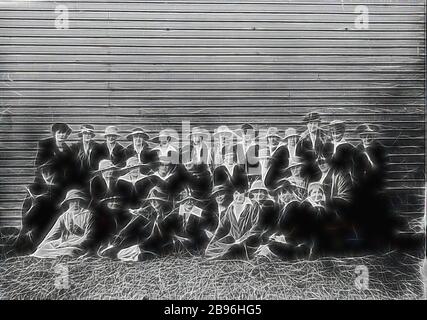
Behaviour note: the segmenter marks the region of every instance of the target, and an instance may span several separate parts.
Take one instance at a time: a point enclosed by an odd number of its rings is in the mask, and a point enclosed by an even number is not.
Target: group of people
[[[127,261],[139,261],[154,257],[178,252],[204,256],[210,259],[273,257],[284,259],[332,254],[360,245],[371,248],[386,244],[391,231],[384,193],[384,181],[387,161],[384,147],[377,139],[379,127],[366,123],[356,128],[361,141],[356,146],[346,140],[346,122],[336,120],[322,127],[320,114],[312,111],[302,119],[308,128],[301,134],[292,128],[285,129],[284,134],[274,127],[258,131],[249,123],[234,131],[223,125],[215,129],[213,144],[208,131],[195,127],[187,137],[188,144],[182,144],[170,128],[163,130],[152,139],[143,128],[134,128],[126,137],[130,143],[126,148],[118,142],[122,135],[116,126],[105,127],[103,144],[95,142],[95,126],[83,124],[77,134],[81,140],[71,145],[67,141],[73,130],[66,123],[55,123],[52,127],[52,137],[40,141],[35,162],[36,170],[35,180],[29,187],[22,209],[22,229],[14,244],[14,252],[42,258],[53,258],[63,256],[98,256]]]

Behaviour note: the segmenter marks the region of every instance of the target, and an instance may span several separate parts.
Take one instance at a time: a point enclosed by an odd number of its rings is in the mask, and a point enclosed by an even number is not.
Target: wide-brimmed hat
[[[235,132],[228,128],[228,126],[224,125],[222,125],[215,129],[213,135],[214,137],[220,135],[234,136],[236,135]]]
[[[316,112],[311,112],[307,114],[303,117],[303,121],[304,123],[315,122],[319,122],[321,121],[320,114]]]
[[[285,135],[283,139],[285,140],[291,137],[300,137],[300,136],[297,131],[297,130],[293,128],[289,128],[285,130]]]
[[[72,189],[68,191],[64,199],[60,204],[61,207],[66,203],[72,200],[81,200],[85,202],[87,201],[87,199],[83,193],[83,192],[77,189]]]
[[[191,133],[187,134],[187,137],[196,136],[200,136],[204,138],[204,139],[208,137],[209,137],[209,132],[199,127],[194,127]]]
[[[51,128],[51,131],[54,133],[59,131],[60,132],[64,132],[68,135],[67,136],[71,134],[73,130],[71,128],[68,124],[64,123],[54,123]]]
[[[356,128],[356,132],[360,135],[369,134],[377,135],[378,134],[380,129],[378,125],[368,124],[361,124]]]
[[[283,190],[287,190],[291,191],[295,189],[296,187],[296,185],[291,183],[288,178],[284,178],[277,181],[273,190],[272,189],[272,193],[276,193]]]
[[[345,132],[346,126],[346,122],[342,120],[332,120],[334,121],[330,122],[329,127],[330,129],[333,128],[338,132]]]
[[[98,170],[95,171],[94,174],[103,173],[101,172],[110,171],[115,171],[121,168],[118,167],[116,166],[112,163],[112,161],[105,159],[104,159],[100,161],[98,166]]]
[[[108,126],[105,128],[105,132],[102,134],[105,138],[105,136],[115,136],[120,137],[119,130],[116,126]]]
[[[144,140],[148,140],[149,139],[149,135],[147,134],[143,128],[138,127],[133,129],[132,129],[131,133],[126,136],[127,140],[132,140],[134,135],[142,135]]]
[[[124,200],[121,197],[117,196],[109,196],[111,197],[106,197],[100,200],[100,202],[101,204],[105,202],[116,201],[120,205],[121,200]]]
[[[257,180],[253,182],[249,190],[249,194],[250,193],[257,191],[263,191],[267,193],[268,193],[268,189],[267,189],[264,184],[261,180]]]
[[[90,133],[93,138],[95,135],[95,130],[93,125],[87,124],[83,124],[82,126],[81,124],[80,130],[77,134],[80,138],[83,134],[84,133]]]
[[[173,133],[175,132],[171,129],[167,128],[160,131],[159,134],[149,140],[154,143],[159,143],[161,139],[166,139],[170,138],[172,142],[173,141],[176,141],[177,139],[175,135]]]
[[[136,156],[132,157],[131,156],[128,160],[127,158],[126,165],[123,167],[118,169],[121,171],[126,171],[131,170],[138,167],[149,167],[149,165],[147,164],[141,163],[137,157]]]
[[[219,184],[214,186],[211,193],[211,196],[215,197],[218,193],[231,193],[232,191],[232,186],[228,184],[224,183],[225,184]]]
[[[290,170],[292,168],[297,166],[301,166],[304,165],[304,161],[302,157],[296,156],[292,158],[291,159],[289,163],[288,167],[287,167],[282,171],[286,172]]]
[[[193,194],[192,190],[188,188],[185,188],[179,193],[177,202],[175,203],[180,204],[188,200],[193,200],[199,202],[203,201],[202,200],[195,197]]]
[[[280,139],[281,139],[281,137],[279,133],[279,129],[276,127],[269,127],[267,130],[266,136],[265,134],[262,138],[276,137]]]

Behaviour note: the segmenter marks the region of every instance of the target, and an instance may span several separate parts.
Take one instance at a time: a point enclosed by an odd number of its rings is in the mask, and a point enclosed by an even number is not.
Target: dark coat
[[[340,144],[336,147],[335,154],[333,151],[333,145],[331,141],[332,154],[331,165],[333,169],[346,172],[353,174],[354,170],[354,160],[356,149],[351,143],[347,142]]]
[[[106,142],[103,143],[97,146],[94,158],[94,162],[97,166],[100,161],[105,159],[108,160],[112,161],[113,164],[117,166],[124,166],[125,164],[126,159],[125,150],[123,146],[117,142],[111,154],[111,156]]]
[[[297,146],[298,149],[305,161],[310,162],[310,163],[315,162],[317,158],[321,155],[325,144],[328,140],[327,134],[323,130],[319,129],[318,130],[315,135],[315,142],[313,146],[309,131],[306,131],[302,134]]]
[[[74,175],[74,167],[73,154],[71,149],[68,145],[64,143],[62,152],[59,150],[56,144],[55,138],[42,139],[38,144],[38,149],[35,161],[37,167],[49,162],[51,163],[50,167],[55,176],[55,184],[65,192],[69,187],[77,182],[76,178]],[[35,181],[37,183],[45,183],[39,171],[37,171]]]
[[[267,172],[264,178],[264,183],[266,187],[272,189],[276,187],[278,182],[283,176],[283,171],[289,164],[289,152],[288,148],[284,145],[280,145],[273,153],[268,161]]]
[[[123,207],[127,209],[129,208],[133,209],[137,209],[141,207],[145,198],[147,197],[148,193],[152,186],[152,183],[149,178],[143,178],[138,180],[135,184],[125,178],[127,176],[118,178],[116,186],[117,193],[123,203]]]
[[[137,154],[137,153],[134,148],[133,144],[131,144],[125,148],[125,158],[126,160],[130,158],[131,157],[137,157],[140,161],[142,163],[150,165],[150,169],[154,169],[155,163],[157,161],[158,157],[158,153],[155,151],[151,150],[148,146],[148,144],[144,143],[144,146],[140,154]],[[144,174],[148,173],[148,168],[147,168],[142,167],[141,170]]]
[[[384,186],[385,176],[386,172],[387,158],[385,148],[380,142],[374,141],[367,149],[361,143],[356,147],[355,160],[355,180],[358,185],[364,188],[367,188],[372,191],[380,191]]]
[[[80,188],[89,190],[90,176],[92,172],[98,169],[98,164],[97,153],[100,146],[99,144],[93,141],[90,141],[89,146],[87,153],[85,153],[82,141],[80,141],[71,146],[71,150],[73,154],[74,168],[74,175],[78,185]]]
[[[236,164],[233,168],[233,172],[229,172],[226,166],[222,165],[216,168],[213,173],[213,179],[214,185],[218,185],[223,184],[232,186],[233,190],[240,189],[247,190],[249,186],[248,177],[244,165]]]

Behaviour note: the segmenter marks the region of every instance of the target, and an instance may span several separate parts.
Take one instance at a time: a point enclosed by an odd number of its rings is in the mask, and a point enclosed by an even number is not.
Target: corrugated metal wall
[[[81,123],[93,123],[100,133],[107,124],[118,124],[123,131],[140,124],[153,133],[164,127],[180,128],[181,120],[190,120],[192,125],[203,125],[210,129],[224,123],[234,127],[243,122],[250,122],[260,127],[277,126],[283,130],[292,125],[303,131],[301,116],[312,109],[324,113],[325,123],[333,119],[348,119],[351,137],[355,138],[354,129],[361,122],[379,123],[383,130],[383,143],[388,146],[391,161],[388,185],[399,212],[414,217],[423,213],[424,176],[424,0],[373,1],[369,3],[331,0],[266,1],[262,0],[92,1],[0,1],[0,82],[1,89],[0,166],[0,225],[19,224],[21,202],[24,196],[24,186],[33,180],[36,141],[49,135],[50,123],[58,121],[69,122],[76,130]],[[69,9],[69,30],[55,29],[55,7],[64,3]],[[369,30],[357,30],[354,24],[357,14],[354,9],[359,5],[369,5]]]

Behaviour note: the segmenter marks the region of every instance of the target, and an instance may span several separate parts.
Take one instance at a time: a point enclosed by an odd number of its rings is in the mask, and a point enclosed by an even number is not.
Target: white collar
[[[198,217],[201,217],[202,215],[203,209],[200,208],[194,205],[193,206],[190,212],[185,211],[184,206],[182,203],[179,207],[179,215],[185,218],[186,223],[191,215],[194,215]]]
[[[130,183],[135,184],[139,181],[147,177],[146,175],[141,174],[136,180],[132,180],[129,173],[126,174],[118,178],[118,180],[122,180]]]
[[[160,178],[161,180],[166,181],[169,177],[173,175],[173,172],[169,172],[166,176],[162,177],[158,172],[157,170],[153,175],[154,176],[156,176]]]

